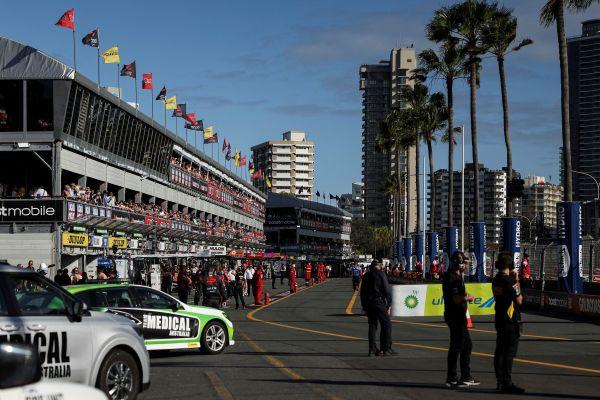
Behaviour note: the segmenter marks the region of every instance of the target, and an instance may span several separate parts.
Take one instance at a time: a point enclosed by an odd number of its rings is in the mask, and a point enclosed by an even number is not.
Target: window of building
[[[19,132],[23,131],[23,85],[22,81],[14,80],[0,80],[0,132]]]
[[[29,80],[27,83],[27,131],[54,131],[53,120],[53,82],[50,80]]]

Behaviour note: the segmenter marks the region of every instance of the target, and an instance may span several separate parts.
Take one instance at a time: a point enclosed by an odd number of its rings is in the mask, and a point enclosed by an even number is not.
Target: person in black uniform
[[[391,292],[387,277],[382,270],[382,264],[377,260],[373,260],[371,264],[370,269],[363,277],[360,293],[361,304],[363,309],[367,314],[369,328],[368,332],[369,344],[369,350],[368,355],[387,356],[391,356],[395,354],[391,347],[392,324],[390,318],[391,303],[392,299]],[[380,351],[376,346],[376,333],[378,322],[381,328],[380,335]]]
[[[233,293],[236,305],[236,311],[239,307],[240,302],[243,308],[241,309],[246,309],[243,293],[244,274],[244,270],[240,266],[236,269]]]
[[[517,352],[521,326],[520,306],[522,302],[522,297],[519,284],[514,273],[514,262],[511,253],[501,252],[496,262],[498,272],[492,281],[492,288],[495,300],[495,328],[497,332],[496,347],[494,355],[494,367],[499,390],[504,393],[521,394],[526,391],[514,384],[511,376],[513,360]]]
[[[467,328],[467,321],[466,317],[467,303],[473,300],[473,296],[466,293],[463,277],[467,264],[467,258],[463,252],[457,251],[451,257],[451,264],[449,269],[444,273],[442,284],[444,303],[444,319],[450,330],[450,342],[447,359],[447,375],[446,386],[450,388],[461,387],[475,386],[481,383],[474,379],[470,373],[470,359],[472,348],[472,344],[469,332]],[[460,356],[460,364],[461,376],[458,380],[457,371],[457,363]]]

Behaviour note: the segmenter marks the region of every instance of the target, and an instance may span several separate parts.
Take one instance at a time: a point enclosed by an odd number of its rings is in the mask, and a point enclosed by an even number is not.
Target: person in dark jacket
[[[466,315],[468,302],[473,300],[473,296],[466,293],[466,289],[463,279],[464,274],[467,267],[467,258],[463,252],[457,251],[451,256],[450,267],[444,274],[442,284],[444,303],[444,319],[450,330],[450,341],[447,359],[447,375],[446,386],[450,388],[474,386],[481,384],[470,375],[470,359],[472,348],[472,343],[467,326],[467,319]],[[457,371],[457,364],[460,356],[460,362],[461,378],[458,380]]]
[[[382,270],[382,263],[377,260],[373,260],[369,271],[363,275],[360,291],[361,306],[368,316],[368,326],[369,350],[368,355],[387,356],[394,355],[391,345],[392,326],[390,316],[392,297],[390,288],[387,277]],[[376,346],[376,333],[378,323],[380,326],[380,350]]]
[[[178,292],[179,300],[187,305],[189,295],[191,288],[191,279],[188,274],[186,265],[181,265],[179,269],[178,278],[177,280],[178,284]]]
[[[514,394],[521,394],[526,391],[512,383],[512,370],[513,360],[517,352],[521,328],[521,321],[520,306],[522,302],[522,297],[519,282],[515,279],[514,272],[515,267],[513,258],[510,253],[501,252],[496,262],[497,274],[492,281],[492,286],[495,302],[495,326],[497,333],[496,346],[494,356],[494,366],[499,392]]]

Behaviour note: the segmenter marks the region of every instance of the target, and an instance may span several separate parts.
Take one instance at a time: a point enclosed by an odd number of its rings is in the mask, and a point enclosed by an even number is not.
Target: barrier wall
[[[399,316],[403,317],[412,316],[443,316],[444,310],[444,303],[441,284],[426,284],[422,285],[392,285],[392,316]],[[468,304],[470,315],[491,315],[495,313],[494,308],[495,303],[491,288],[491,283],[467,283],[466,286],[467,293],[471,294],[476,298]]]
[[[529,289],[524,289],[524,298],[525,304],[539,309],[552,311],[553,310],[575,315],[579,315],[600,318],[600,296],[577,294],[571,294],[564,292],[552,292]]]

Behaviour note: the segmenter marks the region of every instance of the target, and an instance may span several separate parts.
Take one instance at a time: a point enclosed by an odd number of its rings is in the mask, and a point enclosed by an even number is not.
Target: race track
[[[360,313],[359,301],[353,295],[350,279],[332,279],[325,283],[273,301],[269,306],[245,311],[228,310],[229,316],[234,320],[236,344],[217,356],[206,356],[191,352],[176,352],[152,357],[152,387],[141,399],[179,398],[228,399],[443,399],[492,399],[506,397],[495,392],[495,380],[492,363],[495,338],[492,317],[475,317],[472,334],[474,353],[472,357],[472,374],[482,382],[481,386],[467,390],[449,390],[444,387],[448,330],[440,318],[416,318],[396,320],[393,327],[394,348],[399,354],[394,357],[367,357],[367,321]],[[513,373],[513,381],[527,389],[526,395],[510,398],[545,399],[600,399],[600,327],[593,324],[524,313],[524,331]],[[273,296],[282,290],[274,290]]]

